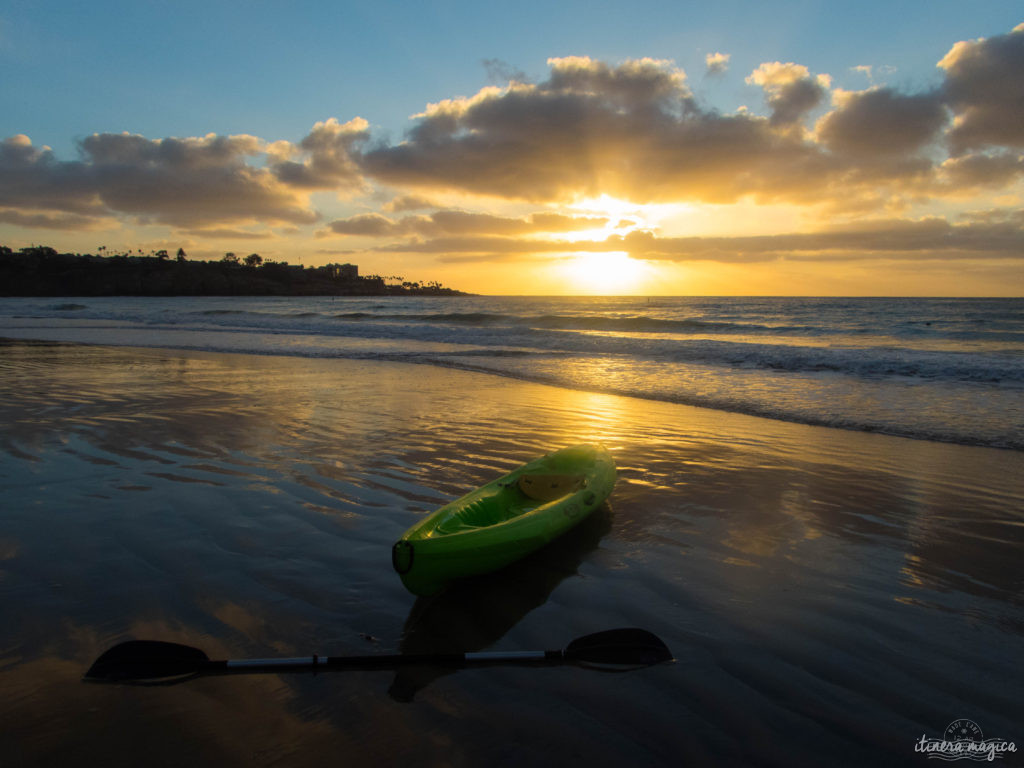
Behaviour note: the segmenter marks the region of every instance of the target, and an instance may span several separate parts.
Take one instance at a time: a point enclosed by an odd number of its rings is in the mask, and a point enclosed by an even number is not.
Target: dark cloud
[[[318,217],[294,191],[283,185],[271,171],[247,164],[247,158],[261,153],[261,141],[251,136],[151,139],[131,134],[95,134],[80,141],[81,160],[59,162],[48,148],[33,147],[27,137],[16,136],[0,144],[0,205],[23,210],[56,210],[96,218],[125,213],[141,220],[191,228],[219,223],[255,220],[272,223],[309,224]]]
[[[88,216],[101,216],[106,213],[86,164],[81,162],[60,162],[49,147],[35,147],[27,136],[17,135],[0,142],[0,204],[14,208],[56,210]]]
[[[103,203],[113,210],[176,226],[194,227],[210,223],[256,219],[265,222],[305,224],[314,222],[317,216],[269,171],[248,165],[245,158],[260,154],[260,141],[254,137],[209,135],[201,138],[150,140],[140,136],[104,134],[87,137],[81,144],[91,174]]]
[[[937,139],[950,117],[937,94],[903,95],[889,88],[874,88],[865,91],[837,93],[838,108],[826,115],[818,122],[816,129],[819,140],[833,152],[851,158],[871,158],[915,155],[925,149]]]
[[[514,199],[561,202],[604,194],[637,202],[674,201],[733,202],[747,195],[762,201],[817,199],[850,171],[846,159],[829,153],[787,124],[820,102],[824,85],[795,66],[784,73],[764,73],[764,84],[775,89],[777,123],[749,114],[724,115],[701,109],[691,96],[683,73],[665,62],[649,60],[629,62],[616,67],[584,58],[552,60],[550,78],[539,84],[485,89],[473,97],[430,105],[401,144],[376,148],[361,155],[362,170],[388,183],[438,189],[453,189]]]
[[[1024,23],[1008,34],[979,40],[958,42],[938,64],[945,70],[944,98],[958,116],[949,137],[954,153],[990,146],[1024,147]]]
[[[941,179],[946,185],[948,193],[971,193],[982,187],[1000,188],[1008,185],[1024,176],[1024,155],[1004,151],[992,154],[977,153],[948,159],[941,166]]]
[[[518,84],[505,89],[485,89],[472,98],[442,102],[428,108],[402,144],[372,150],[362,155],[363,170],[389,183],[456,189],[518,199],[551,201],[606,194],[638,201],[736,197],[739,175],[757,174],[757,166],[775,166],[778,157],[805,151],[797,145],[782,146],[765,123],[746,116],[724,117],[697,110],[682,73],[664,62],[643,60],[614,67],[585,58],[552,59],[549,79],[537,85]]]
[[[107,219],[70,213],[35,212],[30,213],[11,209],[1,209],[0,214],[0,222],[27,228],[78,231],[91,231],[105,229],[116,225],[116,219]]]

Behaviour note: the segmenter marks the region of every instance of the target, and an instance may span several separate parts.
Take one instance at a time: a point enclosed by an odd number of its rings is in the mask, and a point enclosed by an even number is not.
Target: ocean
[[[291,356],[385,360],[464,369],[579,390],[686,404],[785,421],[962,444],[1024,450],[1024,299],[596,297],[515,297],[469,296],[440,298],[411,297],[37,298],[0,299],[0,336],[115,345]]]

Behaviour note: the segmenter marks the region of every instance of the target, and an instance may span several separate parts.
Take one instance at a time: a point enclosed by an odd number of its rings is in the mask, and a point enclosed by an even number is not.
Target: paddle
[[[96,660],[83,677],[87,681],[145,684],[171,684],[205,674],[273,673],[308,670],[319,671],[363,669],[382,669],[411,665],[462,666],[524,663],[531,664],[572,664],[600,668],[638,668],[672,660],[672,653],[658,637],[643,629],[625,628],[600,632],[575,639],[563,650],[359,656],[339,657],[310,657],[267,659],[211,660],[202,650],[179,644],[160,641],[134,640],[121,643],[109,649]]]

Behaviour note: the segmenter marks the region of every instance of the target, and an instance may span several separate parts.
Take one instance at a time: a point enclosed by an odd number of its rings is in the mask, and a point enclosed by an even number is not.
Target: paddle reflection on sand
[[[546,603],[552,592],[567,578],[575,575],[588,554],[597,549],[602,538],[611,530],[613,515],[610,505],[606,503],[573,529],[537,552],[497,572],[458,581],[437,595],[416,600],[404,624],[399,650],[403,654],[475,652],[493,647],[530,612]],[[398,669],[388,692],[396,701],[411,702],[416,694],[436,680],[458,670],[452,667],[419,666]]]

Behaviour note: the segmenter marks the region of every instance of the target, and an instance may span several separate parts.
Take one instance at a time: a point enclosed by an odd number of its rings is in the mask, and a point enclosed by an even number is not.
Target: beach
[[[1018,660],[1023,633],[1024,458],[1020,451],[927,441],[785,422],[664,402],[563,388],[434,365],[9,341],[0,348],[0,484],[4,492],[0,576],[5,620],[0,628],[0,750],[4,765],[50,765],[72,759],[115,765],[564,764],[623,765],[906,765],[926,758],[914,750],[921,736],[938,739],[951,721],[968,717],[990,737],[1024,741],[1017,713],[1024,683]],[[563,539],[509,568],[421,600],[406,592],[390,565],[390,546],[405,529],[438,506],[552,448],[581,442],[604,442],[615,456],[620,478],[607,504]],[[576,636],[620,626],[644,627],[666,641],[676,661],[619,675],[573,667],[445,669],[198,678],[175,686],[144,688],[83,683],[82,674],[101,652],[124,639],[162,639],[200,647],[212,658],[562,648]]]

